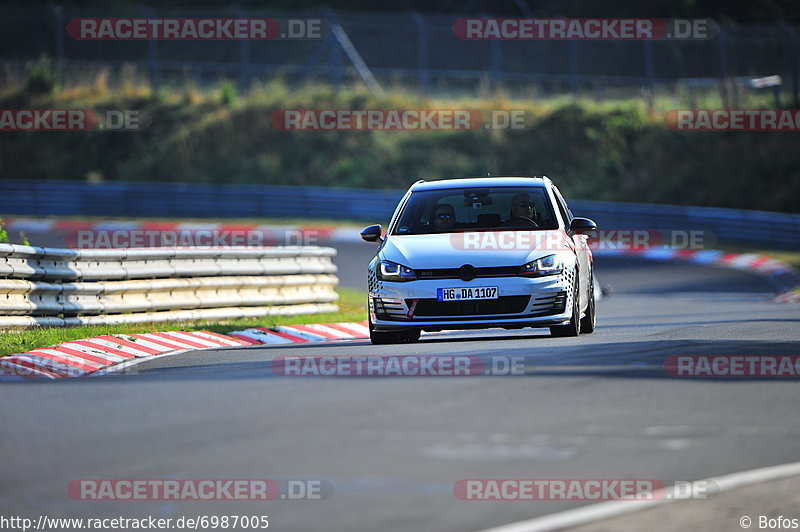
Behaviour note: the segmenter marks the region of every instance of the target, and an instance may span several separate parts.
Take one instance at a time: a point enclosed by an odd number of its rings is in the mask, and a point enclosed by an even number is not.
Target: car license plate
[[[441,288],[437,289],[437,301],[443,301],[477,300],[488,299],[498,299],[498,287],[465,287],[463,288]]]

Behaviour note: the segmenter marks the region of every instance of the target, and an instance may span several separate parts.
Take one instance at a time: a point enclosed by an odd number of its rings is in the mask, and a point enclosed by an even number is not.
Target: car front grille
[[[567,291],[557,292],[537,295],[532,302],[530,309],[532,314],[537,315],[547,315],[560,314],[565,311]]]
[[[435,299],[419,299],[414,314],[415,317],[436,316],[461,316],[484,315],[516,314],[525,311],[531,296],[522,295],[520,296],[502,296],[497,299],[464,301],[439,301]],[[414,300],[407,299],[406,304],[410,307]]]
[[[378,319],[384,319],[388,320],[391,319],[406,318],[406,308],[404,308],[400,300],[390,300],[378,298],[373,298],[372,301],[375,314]]]

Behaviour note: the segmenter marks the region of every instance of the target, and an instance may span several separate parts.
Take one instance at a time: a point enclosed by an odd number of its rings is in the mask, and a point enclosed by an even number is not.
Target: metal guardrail
[[[0,277],[16,279],[37,279],[51,281],[82,280],[86,281],[148,279],[171,277],[236,275],[274,275],[335,273],[336,268],[330,260],[336,253],[334,248],[292,246],[264,248],[240,247],[214,248],[136,248],[114,249],[66,249],[44,248],[11,244],[0,244]]]
[[[313,205],[314,215],[332,219],[361,220],[368,223],[386,223],[404,192],[400,190],[376,190],[372,189],[276,186],[185,184],[133,182],[91,184],[67,181],[44,181],[0,180],[0,213],[7,215],[41,216],[54,215],[70,216],[234,218],[297,217],[309,212],[308,206]],[[602,229],[642,229],[696,231],[708,231],[721,241],[796,250],[800,248],[800,214],[718,208],[573,200],[569,205],[575,215],[593,218]]]
[[[800,250],[800,215],[775,212],[704,207],[588,201],[571,201],[570,208],[575,215],[593,218],[601,229],[650,229],[664,231],[703,231],[704,246],[713,246],[717,242],[737,243],[781,249]]]
[[[56,249],[0,244],[0,278],[0,305],[0,327],[52,326],[147,322],[182,320],[225,320],[234,318],[336,311],[336,268],[331,259],[337,253],[333,248],[313,247],[184,249],[180,248],[155,248],[104,250]]]
[[[402,195],[403,191],[349,188],[245,185],[188,183],[118,182],[91,184],[85,182],[50,180],[20,180],[0,179],[0,214],[81,216],[199,218],[224,218],[303,217],[309,213],[331,219],[388,219]]]

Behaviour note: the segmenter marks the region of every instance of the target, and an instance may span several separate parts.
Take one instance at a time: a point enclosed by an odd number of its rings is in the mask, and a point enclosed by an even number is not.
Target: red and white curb
[[[798,289],[793,291],[787,292],[775,297],[774,301],[780,303],[800,303],[800,289]]]
[[[98,336],[47,347],[39,348],[23,353],[10,355],[0,358],[0,378],[16,378],[37,377],[50,379],[86,376],[113,366],[141,358],[161,355],[172,352],[196,349],[206,349],[248,345],[240,340],[208,331],[171,331],[140,334],[126,334]]]
[[[370,337],[366,322],[352,323],[334,323],[280,326],[275,329],[255,328],[232,332],[226,335],[205,331],[176,331],[133,334],[105,335],[67,342],[59,345],[39,348],[27,352],[0,357],[0,380],[15,380],[29,378],[39,378],[52,379],[98,375],[120,371],[145,360],[189,351],[258,345],[362,339]]]
[[[273,329],[261,328],[253,328],[229,333],[230,336],[250,344],[283,344],[313,342],[335,340],[348,340],[369,338],[369,331],[367,322],[356,322],[352,323],[333,323],[280,326]]]
[[[633,256],[646,259],[664,261],[683,261],[698,264],[722,267],[746,271],[764,276],[771,280],[785,292],[775,297],[772,301],[780,303],[796,302],[800,301],[800,273],[789,264],[783,261],[766,256],[749,253],[729,253],[718,250],[687,250],[668,248],[653,248],[645,249],[618,248],[610,249],[593,250],[593,256]]]

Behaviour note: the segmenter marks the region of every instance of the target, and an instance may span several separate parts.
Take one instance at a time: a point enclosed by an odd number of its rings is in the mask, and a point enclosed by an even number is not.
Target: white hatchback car
[[[573,336],[594,331],[596,321],[592,255],[585,236],[597,228],[590,219],[574,217],[555,185],[546,177],[486,177],[417,182],[411,186],[396,208],[384,239],[380,225],[369,226],[360,233],[364,241],[381,243],[378,252],[370,263],[368,275],[370,337],[373,344],[412,342],[419,339],[421,331],[461,329],[549,327],[553,336]]]

